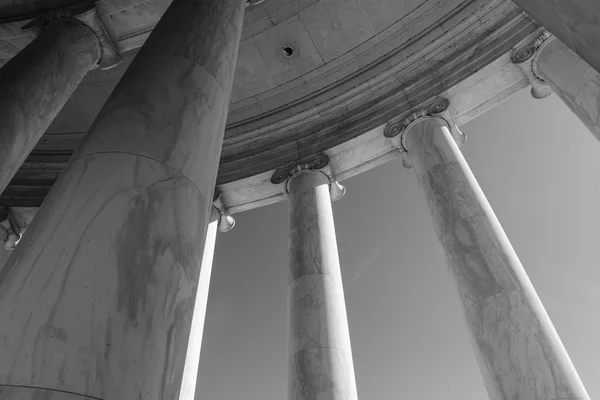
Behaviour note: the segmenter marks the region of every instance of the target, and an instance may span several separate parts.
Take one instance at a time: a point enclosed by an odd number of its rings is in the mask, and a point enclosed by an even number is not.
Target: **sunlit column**
[[[424,113],[409,117],[402,125],[402,145],[407,152],[420,184],[425,193],[439,239],[446,253],[446,260],[455,281],[471,335],[473,346],[488,393],[492,400],[509,400],[590,399],[573,365],[519,260],[453,138],[446,121],[442,118]]]
[[[600,3],[596,0],[511,0],[514,2],[574,51],[600,73],[600,54],[598,50],[600,46]]]
[[[82,22],[72,18],[63,18],[51,22],[37,38],[0,69],[0,193],[3,191],[48,127],[87,73],[99,61],[101,54],[101,46],[94,32]]]
[[[210,217],[201,265],[192,321],[183,374],[182,386],[178,400],[200,400],[204,398],[201,388],[197,388],[198,372],[205,319],[214,253],[217,235],[217,231],[222,232],[226,232],[232,229],[235,224],[235,220],[230,216],[218,197],[214,202],[211,211]]]
[[[63,175],[59,178],[0,276],[0,399],[63,399],[160,400],[179,398],[185,360],[212,202],[245,7],[245,0],[175,0],[165,13],[107,101]]]
[[[600,141],[600,74],[563,43],[548,32],[545,32],[533,42],[515,51],[511,60],[516,63],[525,71],[529,70],[532,77],[532,94],[539,93],[545,93],[543,86],[550,87],[594,135]]]
[[[289,194],[290,255],[288,297],[289,342],[288,375],[288,400],[357,400],[357,394],[347,318],[331,203],[331,199],[342,197],[344,190],[336,181],[331,182],[326,174],[305,164],[290,171],[286,184]]]

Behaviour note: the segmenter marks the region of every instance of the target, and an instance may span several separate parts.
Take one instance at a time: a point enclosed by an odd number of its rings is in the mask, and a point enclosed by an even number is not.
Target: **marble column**
[[[600,3],[596,0],[511,0],[520,7],[574,51],[597,71],[600,72],[600,30]]]
[[[70,18],[63,18],[52,21],[37,38],[0,69],[0,156],[0,193],[4,190],[14,175],[73,92],[90,69],[99,61],[101,54],[101,46],[94,32],[80,21]]]
[[[288,182],[290,209],[289,217],[291,246],[290,253],[288,299],[289,344],[288,373],[288,400],[357,400],[357,393],[339,259],[331,204],[330,181],[324,173],[316,170],[302,170],[292,175]],[[331,190],[339,189],[338,183],[334,182]]]
[[[179,397],[192,318],[232,84],[246,0],[175,0],[169,7],[107,101],[62,176],[57,182],[0,275],[0,394],[0,399],[47,399],[175,400]]]
[[[190,333],[188,343],[183,373],[182,386],[178,400],[200,400],[204,398],[201,388],[197,388],[196,383],[199,378],[198,373],[205,318],[215,246],[217,235],[217,231],[226,232],[232,229],[235,224],[235,220],[229,215],[219,199],[217,199],[211,210],[210,219],[208,226],[202,259]]]
[[[600,141],[600,74],[563,43],[554,36],[549,36],[541,45],[532,58],[532,67],[534,74],[550,86],[553,90],[595,136]]]
[[[407,124],[402,134],[402,143],[410,157],[420,185],[424,190],[438,237],[445,251],[448,266],[455,281],[470,332],[475,353],[490,399],[495,400],[542,400],[559,399],[564,400],[589,399],[585,389],[543,306],[511,245],[453,138],[444,119],[433,116],[423,116]]]

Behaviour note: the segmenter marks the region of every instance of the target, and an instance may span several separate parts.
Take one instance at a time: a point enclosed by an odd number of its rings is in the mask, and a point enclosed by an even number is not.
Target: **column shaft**
[[[288,292],[289,339],[288,400],[357,400],[357,394],[344,296],[329,190],[329,179],[318,171],[305,170],[294,175],[289,183],[290,217],[290,280]]]
[[[38,399],[28,388],[41,388],[45,400],[62,399],[66,391],[77,398],[116,399],[177,400],[180,394],[184,365],[229,101],[246,0],[174,0],[107,101],[63,175],[58,180],[9,262],[0,272],[0,362],[0,398]]]
[[[203,333],[210,282],[219,218],[218,212],[213,206],[210,222],[208,226],[206,238],[200,271],[191,327],[186,356],[182,382],[182,387],[180,393],[179,400],[192,400],[196,399],[200,400],[203,398],[201,390],[197,390],[196,383],[199,378],[198,373]]]
[[[37,38],[0,69],[0,145],[0,193],[5,189],[9,182],[86,74],[99,59],[101,52],[99,43],[92,31],[79,21],[67,18],[53,21]]]
[[[563,101],[579,118],[594,135],[600,141],[600,74],[563,43],[554,36],[543,44],[534,57],[533,63],[535,73],[546,82]]]
[[[421,187],[425,193],[439,239],[445,251],[448,265],[456,283],[478,362],[491,400],[514,400],[589,399],[587,394],[552,324],[522,266],[465,160],[453,139],[444,120],[435,116],[416,120],[405,132],[404,144],[410,156]]]
[[[511,0],[529,14],[549,31],[552,33],[600,73],[600,55],[598,51],[600,44],[600,3],[595,0]]]

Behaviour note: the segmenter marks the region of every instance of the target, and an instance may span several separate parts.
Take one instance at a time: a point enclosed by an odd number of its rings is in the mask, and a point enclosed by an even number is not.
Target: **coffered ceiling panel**
[[[381,32],[389,26],[401,19],[412,11],[421,6],[425,6],[428,1],[418,0],[355,0],[358,7],[361,11],[375,33]],[[433,2],[441,2],[439,0]]]
[[[268,67],[275,84],[280,85],[299,77],[311,71],[324,63],[307,30],[303,23],[297,15],[294,16],[271,28],[257,35],[253,38],[255,44],[260,54]],[[283,50],[285,47],[289,47],[293,50],[293,54],[289,56],[284,55]]]
[[[269,90],[275,86],[273,79],[266,64],[259,53],[252,38],[248,39],[240,43],[237,63],[234,77],[234,81],[231,102],[236,102]]]
[[[299,14],[323,60],[328,62],[340,56],[373,36],[372,30],[353,0],[320,0],[304,10]]]

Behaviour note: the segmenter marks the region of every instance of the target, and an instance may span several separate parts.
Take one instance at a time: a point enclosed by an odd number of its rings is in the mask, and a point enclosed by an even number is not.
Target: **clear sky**
[[[424,198],[412,170],[405,170],[397,160],[343,182],[348,191],[345,197],[333,205],[359,396],[360,400],[425,399],[482,400],[487,397],[467,335],[454,283],[450,280]],[[463,152],[517,252],[592,398],[600,398],[600,158],[600,144],[555,95],[542,100],[532,99],[527,88],[461,128],[468,136]],[[287,389],[287,327],[286,320],[288,245],[288,202],[284,202],[236,215],[236,228],[218,236],[201,358],[199,387],[205,400],[285,400]]]
[[[424,199],[412,170],[405,170],[397,160],[343,182],[349,192],[333,206],[341,262],[359,396],[360,400],[414,399],[487,400],[462,317],[454,283],[450,280]],[[592,399],[600,397],[600,144],[555,95],[536,101],[524,90],[462,128],[469,138],[462,150],[511,241],[557,329]],[[287,377],[287,302],[288,204],[284,202],[236,215],[236,228],[218,237],[206,321],[198,386],[204,400],[286,400]]]

